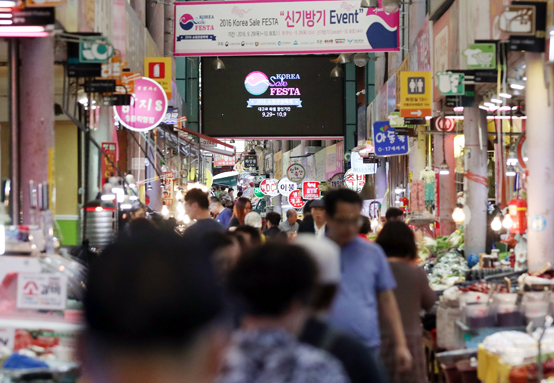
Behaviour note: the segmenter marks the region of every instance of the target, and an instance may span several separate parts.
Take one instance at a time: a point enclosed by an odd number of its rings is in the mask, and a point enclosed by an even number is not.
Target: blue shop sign
[[[389,121],[380,121],[373,124],[373,141],[376,155],[385,157],[388,156],[394,156],[405,155],[409,153],[409,146],[408,137],[406,136],[395,135],[395,129],[391,126]]]

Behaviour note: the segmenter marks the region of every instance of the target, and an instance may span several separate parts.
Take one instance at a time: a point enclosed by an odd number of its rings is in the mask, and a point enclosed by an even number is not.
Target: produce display
[[[469,269],[467,262],[461,254],[455,251],[449,251],[451,252],[442,253],[436,258],[436,262],[433,268],[432,274],[429,277],[429,281],[432,289],[437,290],[443,290],[457,283],[465,282],[465,274]]]

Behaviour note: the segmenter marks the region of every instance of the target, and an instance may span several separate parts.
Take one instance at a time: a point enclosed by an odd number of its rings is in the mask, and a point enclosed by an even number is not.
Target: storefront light
[[[516,176],[516,171],[514,166],[513,165],[509,165],[511,166],[508,166],[505,174],[509,177],[513,177]]]
[[[439,168],[439,175],[448,175],[450,174],[449,167],[445,158]]]
[[[509,166],[513,166],[517,165],[518,161],[518,160],[517,156],[515,152],[512,147],[509,152],[506,163]]]
[[[454,221],[456,224],[460,224],[464,222],[465,218],[465,214],[462,208],[460,207],[456,207],[453,212],[452,215],[452,217]]]
[[[498,215],[497,214],[491,223],[491,229],[494,231],[498,232],[501,230],[502,226],[501,220],[500,219]]]
[[[16,1],[14,0],[3,0],[1,1],[0,2],[0,7],[15,7],[16,5]]]
[[[499,97],[504,98],[511,99],[512,97],[512,95],[508,93],[499,93]]]
[[[104,201],[113,201],[116,197],[116,195],[114,194],[104,194],[101,196],[101,200]]]
[[[491,100],[490,101],[495,104],[502,104],[503,102],[503,101],[497,98],[491,98]]]
[[[518,83],[514,83],[510,84],[510,86],[512,89],[518,90],[522,90],[525,89],[525,85]]]
[[[164,218],[168,218],[169,216],[169,211],[168,207],[164,204],[162,207],[161,213]]]
[[[511,229],[513,225],[513,221],[510,215],[511,214],[505,214],[504,218],[502,222],[502,226],[506,229]]]
[[[139,199],[139,197],[135,195],[131,195],[133,196],[129,196],[129,198],[131,201],[135,201]]]

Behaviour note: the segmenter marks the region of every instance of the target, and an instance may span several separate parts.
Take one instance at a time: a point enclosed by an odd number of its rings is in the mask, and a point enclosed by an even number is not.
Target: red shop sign
[[[309,200],[321,199],[321,193],[319,187],[319,182],[313,181],[305,181],[307,182],[303,182],[303,195],[304,199]]]
[[[300,195],[300,191],[298,190],[294,190],[289,196],[289,202],[291,206],[297,209],[299,209],[303,207],[306,203],[306,201],[304,201]]]
[[[115,169],[112,163],[102,152],[101,171],[102,183],[107,182],[107,179],[115,175]],[[106,153],[109,158],[115,163],[116,157],[117,144],[113,142],[102,142],[102,148]]]

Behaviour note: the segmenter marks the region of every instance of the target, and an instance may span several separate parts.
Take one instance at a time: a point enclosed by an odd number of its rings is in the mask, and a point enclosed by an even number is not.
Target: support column
[[[454,135],[434,135],[435,142],[434,149],[435,166],[439,166],[446,159],[450,172],[448,175],[439,175],[439,194],[440,220],[440,235],[448,235],[455,231],[456,227],[452,217],[453,210],[456,206],[456,194],[455,171],[454,144]],[[445,151],[443,156],[443,138],[445,141],[444,145]]]
[[[467,186],[465,195],[466,199],[466,219],[464,223],[464,229],[465,251],[467,255],[483,253],[486,251],[487,213],[488,186],[480,184],[474,181],[467,180]],[[465,161],[467,171],[481,177],[487,178],[488,171],[487,166],[487,127],[486,112],[476,107],[466,107],[464,111],[464,129],[466,154]],[[478,98],[475,105],[479,104],[480,100]]]
[[[20,40],[21,68],[19,81],[20,87],[20,99],[21,107],[20,118],[21,146],[24,150],[20,157],[21,161],[21,179],[23,224],[30,224],[29,180],[34,180],[37,184],[47,182],[49,169],[49,158],[53,163],[54,147],[54,47],[54,37],[47,38],[29,38]]]
[[[526,71],[527,79],[526,105],[527,121],[526,128],[528,161],[527,165],[529,173],[527,198],[528,206],[528,267],[530,272],[534,271],[550,260],[554,264],[554,254],[552,250],[552,240],[554,236],[554,203],[552,199],[552,192],[554,188],[554,130],[554,106],[553,77],[552,66],[546,68],[549,81],[548,88],[545,82],[545,75],[541,53],[525,53],[527,67]]]

